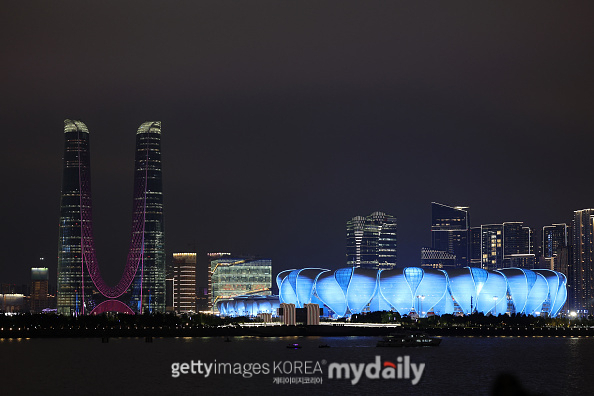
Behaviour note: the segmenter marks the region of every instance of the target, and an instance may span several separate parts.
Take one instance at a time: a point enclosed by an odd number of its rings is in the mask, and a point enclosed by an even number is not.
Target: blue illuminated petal
[[[465,268],[449,270],[447,271],[450,284],[451,295],[462,310],[463,314],[469,314],[476,308],[477,296],[475,284],[470,267],[465,267]]]
[[[410,287],[405,277],[403,269],[393,269],[389,270],[381,271],[379,277],[379,291],[387,302],[402,315],[407,315],[414,310],[413,305],[413,295],[410,289]]]
[[[318,298],[339,317],[345,316],[347,312],[347,307],[345,294],[335,278],[335,272],[323,272],[317,279],[315,286],[315,293]]]
[[[521,313],[525,313],[525,309],[529,292],[528,283],[525,270],[518,268],[505,268],[498,271],[506,277],[508,285],[508,290],[515,308],[515,312],[519,314]],[[536,281],[536,275],[532,272],[533,276],[530,278],[534,281]]]
[[[362,312],[365,307],[371,300],[376,292],[377,284],[377,277],[378,271],[375,270],[355,268],[352,272],[351,279],[348,287],[346,296],[347,298],[347,304],[351,313],[356,314]]]
[[[417,303],[416,312],[418,312],[421,317],[425,317],[427,313],[433,310],[436,314],[434,307],[441,301],[442,301],[447,291],[447,278],[444,272],[439,270],[427,268],[424,272],[422,279],[417,288],[415,297]],[[441,311],[441,306],[437,308]]]
[[[488,273],[487,279],[483,284],[482,289],[477,299],[477,311],[486,314],[490,313],[496,315],[505,314],[507,310],[507,280],[501,273],[494,271],[484,271]]]
[[[538,273],[529,270],[524,271],[534,274],[535,281],[529,293],[525,310],[526,315],[539,315],[542,311],[542,306],[549,294],[549,289],[548,284],[544,276]]]

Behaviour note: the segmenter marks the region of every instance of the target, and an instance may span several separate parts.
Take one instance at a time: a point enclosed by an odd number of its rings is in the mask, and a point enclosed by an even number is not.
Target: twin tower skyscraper
[[[57,306],[59,314],[78,315],[111,312],[142,313],[147,312],[165,312],[165,262],[161,152],[161,122],[145,122],[139,128],[136,135],[136,149],[134,175],[133,216],[129,249],[123,275],[117,285],[109,286],[103,281],[97,261],[93,237],[89,132],[85,124],[74,120],[64,120],[65,142],[59,228],[58,277],[58,295]]]

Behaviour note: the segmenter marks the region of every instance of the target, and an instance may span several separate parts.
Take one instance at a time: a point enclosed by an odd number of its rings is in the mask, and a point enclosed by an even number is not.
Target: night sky
[[[472,225],[521,220],[538,231],[545,224],[570,221],[574,210],[594,207],[593,159],[594,127],[594,4],[585,2],[459,3],[362,2],[218,1],[4,2],[0,7],[0,99],[2,192],[1,196],[0,283],[29,283],[30,269],[42,257],[56,279],[64,118],[82,120],[90,129],[95,236],[99,262],[107,283],[116,284],[124,267],[131,225],[135,133],[141,122],[162,120],[166,246],[168,253],[198,249],[199,253],[222,251],[261,255],[273,259],[273,275],[284,269],[307,266],[337,268],[345,265],[345,222],[352,217],[380,210],[398,217],[398,265],[419,265],[421,246],[430,246],[430,202],[470,206]]]

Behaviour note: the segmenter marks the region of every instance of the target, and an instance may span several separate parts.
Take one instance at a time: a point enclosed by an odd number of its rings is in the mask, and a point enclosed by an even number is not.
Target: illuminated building
[[[528,227],[524,226],[522,222],[506,222],[501,224],[489,224],[481,226],[480,236],[481,240],[480,244],[481,248],[481,268],[491,270],[513,267],[515,265],[522,265],[523,268],[534,268],[535,264],[535,259],[532,234],[532,230]],[[473,239],[476,235],[472,230]]]
[[[443,251],[423,247],[421,250],[421,267],[434,268],[457,268],[456,259],[456,255]]]
[[[0,304],[1,312],[6,313],[20,312],[25,309],[24,294],[19,294],[13,293],[11,294],[0,294]]]
[[[568,245],[568,226],[564,223],[562,224],[555,224],[543,227],[542,234],[542,253],[543,257],[548,258],[554,257],[559,249]]]
[[[507,313],[514,313],[538,316],[543,315],[554,317],[559,313],[567,298],[566,278],[563,274],[546,269],[531,270],[511,268],[494,271],[473,267],[468,267],[445,270],[415,267],[387,270],[372,270],[348,267],[333,271],[315,268],[283,271],[277,275],[280,304],[292,304],[296,307],[313,302],[323,307],[326,316],[341,317],[368,312],[381,311],[396,311],[403,315],[416,315],[423,317],[433,314],[438,315],[459,313],[468,314],[475,312],[496,315]]]
[[[40,313],[44,309],[49,307],[48,295],[49,277],[49,272],[48,268],[31,268],[31,282],[30,305],[30,311],[34,313]]]
[[[473,267],[481,267],[482,260],[481,251],[482,247],[481,245],[482,241],[481,234],[481,227],[480,226],[476,227],[471,227],[469,233],[469,244],[470,266]]]
[[[72,315],[117,311],[129,313],[165,311],[165,261],[160,139],[161,135],[161,122],[145,122],[139,128],[136,135],[136,149],[134,173],[133,218],[129,251],[122,278],[116,286],[108,286],[102,279],[96,256],[93,238],[91,190],[89,133],[87,127],[80,121],[65,120],[64,132],[65,142],[59,230],[58,273],[58,313]]]
[[[481,258],[482,268],[492,270],[503,267],[503,224],[489,224],[481,226]]]
[[[196,312],[196,253],[173,253],[173,305],[174,311],[180,313],[192,311]]]
[[[270,295],[245,295],[228,298],[222,298],[216,301],[216,309],[221,316],[229,316],[234,317],[238,316],[257,317],[264,315],[266,317],[274,315],[275,317],[279,306],[279,297]]]
[[[386,214],[382,212],[375,212],[370,215],[365,217],[361,216],[357,216],[348,221],[346,226],[347,236],[347,265],[353,267],[376,269],[388,269],[396,267],[397,245],[397,221],[395,217]]]
[[[569,227],[564,223],[562,224],[555,224],[543,227],[542,234],[542,255],[543,259],[548,265],[550,269],[564,273],[565,275],[569,275],[569,268],[571,261],[571,227]]]
[[[570,288],[571,294],[569,306],[580,314],[589,314],[594,312],[594,209],[575,210],[572,230],[573,236],[573,263],[570,275]]]
[[[434,202],[432,202],[432,224],[431,228],[432,244],[432,250],[445,252],[455,256],[455,267],[463,267],[469,265],[469,259],[470,255],[469,248],[469,242],[470,222],[469,218],[468,207],[457,206],[453,207]]]
[[[245,295],[270,295],[272,282],[272,265],[270,259],[223,256],[211,261],[210,272],[210,301],[214,310],[217,306],[218,299],[228,298]]]

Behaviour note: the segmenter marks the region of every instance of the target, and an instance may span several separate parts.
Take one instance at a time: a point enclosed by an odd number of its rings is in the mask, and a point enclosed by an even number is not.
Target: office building
[[[471,227],[469,231],[469,244],[470,266],[473,267],[482,267],[482,226],[477,227]]]
[[[570,265],[571,245],[571,227],[564,223],[544,226],[542,230],[541,251],[541,267],[546,267],[563,273],[567,276],[569,274],[568,270]]]
[[[173,308],[176,313],[196,312],[196,253],[173,253]]]
[[[524,226],[522,222],[506,222],[501,224],[492,224],[482,225],[480,234],[481,242],[481,267],[484,269],[493,270],[512,267],[520,265],[524,268],[529,269],[534,268],[536,263],[536,258],[533,249],[533,243],[532,230],[528,227]],[[471,231],[473,240],[476,234],[473,228]],[[473,250],[475,246],[473,241]]]
[[[29,304],[31,313],[40,313],[43,309],[51,307],[50,306],[48,295],[49,277],[49,272],[48,268],[31,268],[31,290]]]
[[[65,120],[64,132],[65,142],[59,230],[58,269],[58,313],[74,315],[114,311],[132,313],[165,311],[165,260],[160,140],[161,136],[161,122],[145,122],[139,128],[136,135],[136,149],[134,173],[133,216],[131,240],[122,278],[114,287],[108,286],[102,279],[96,255],[93,237],[89,133],[85,124],[79,121]]]
[[[210,306],[212,310],[217,310],[217,301],[221,299],[247,295],[271,295],[272,275],[272,264],[270,259],[250,257],[244,257],[222,256],[211,261],[210,274]]]
[[[544,226],[542,232],[542,253],[543,257],[547,258],[551,258],[555,256],[558,250],[568,245],[568,229],[567,224],[563,223],[561,224],[556,224]]]
[[[375,212],[370,215],[365,217],[361,216],[357,216],[348,221],[346,226],[347,240],[347,265],[352,267],[374,269],[388,269],[396,267],[397,245],[397,221],[395,217],[386,214],[382,212]]]
[[[432,211],[431,238],[432,242],[431,248],[436,251],[440,251],[448,253],[455,256],[455,267],[461,267],[468,266],[470,261],[469,241],[470,225],[468,207],[458,206],[454,207],[434,202],[431,203]]]
[[[569,285],[570,285],[570,309],[577,311],[581,315],[594,313],[594,209],[575,210],[572,230],[573,236],[573,264],[571,269]]]

